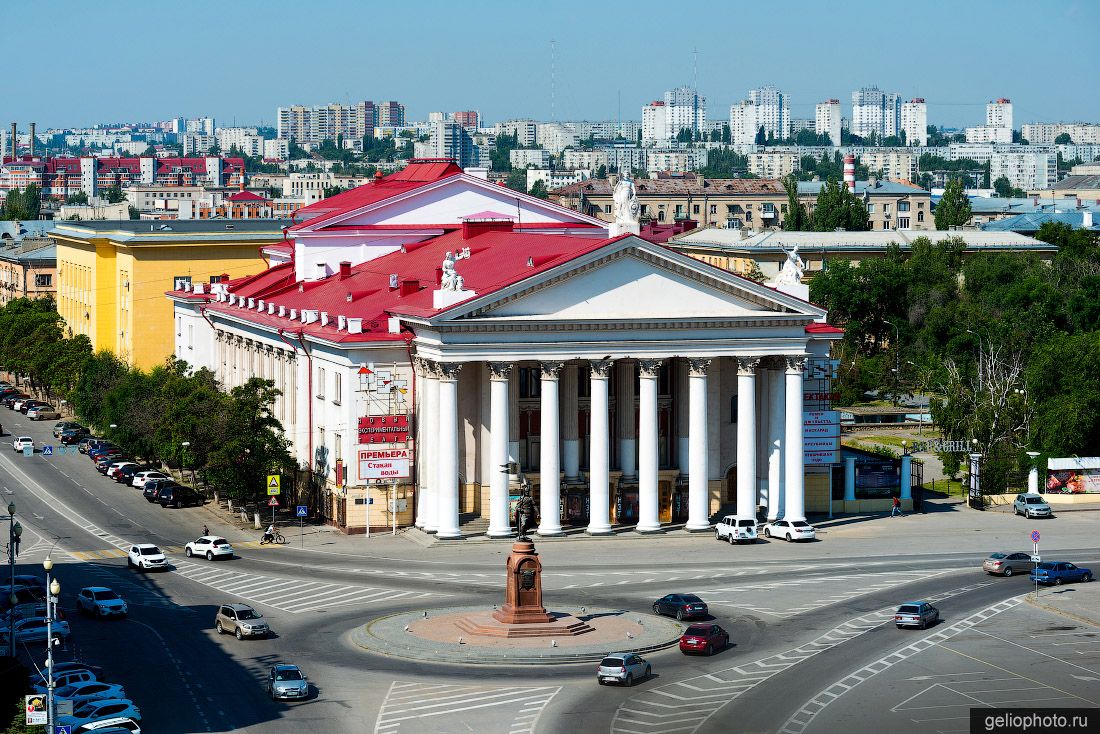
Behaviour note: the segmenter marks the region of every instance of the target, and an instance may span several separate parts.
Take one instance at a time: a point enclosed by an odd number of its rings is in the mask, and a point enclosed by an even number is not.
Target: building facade
[[[901,104],[899,94],[884,92],[876,87],[866,87],[852,92],[852,116],[850,127],[852,134],[866,138],[873,133],[881,139],[898,134],[900,122]]]
[[[901,129],[905,134],[906,145],[923,147],[927,145],[928,136],[927,129],[927,106],[923,98],[915,98],[902,104],[900,121]]]
[[[841,126],[842,118],[840,101],[836,99],[830,99],[817,104],[815,110],[815,132],[819,135],[827,135],[833,147],[839,147],[841,143]]]
[[[767,86],[750,90],[749,99],[755,107],[757,129],[763,127],[766,135],[779,139],[789,139],[791,135],[791,119],[789,95],[772,86]]]
[[[1017,151],[1015,152],[998,152],[991,155],[990,162],[990,179],[991,183],[1001,177],[1006,177],[1012,186],[1025,191],[1048,188],[1058,180],[1057,171],[1057,154],[1037,151],[1033,152]]]
[[[738,146],[751,146],[756,144],[759,126],[756,107],[753,102],[746,100],[735,104],[730,107],[730,118],[729,122],[731,134],[731,144]]]

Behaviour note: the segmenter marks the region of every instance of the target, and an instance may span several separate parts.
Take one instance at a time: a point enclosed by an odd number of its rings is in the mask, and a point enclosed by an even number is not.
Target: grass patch
[[[922,485],[923,489],[930,491],[943,492],[950,496],[957,496],[964,497],[968,495],[968,489],[964,483],[960,480],[941,479],[933,482],[927,482]]]

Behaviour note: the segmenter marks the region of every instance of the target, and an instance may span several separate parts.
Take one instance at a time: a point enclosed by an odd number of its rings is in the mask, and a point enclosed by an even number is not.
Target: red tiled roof
[[[252,192],[246,191],[241,191],[229,197],[227,201],[236,202],[265,202],[269,200]]]
[[[814,334],[844,334],[844,330],[826,323],[813,323],[808,325],[804,329],[805,333]]]

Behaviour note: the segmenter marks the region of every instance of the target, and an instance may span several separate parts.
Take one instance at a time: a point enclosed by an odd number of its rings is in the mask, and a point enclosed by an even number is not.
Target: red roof
[[[805,333],[814,334],[844,334],[844,330],[826,323],[813,323],[808,325],[804,329]]]
[[[227,201],[234,202],[267,202],[269,200],[261,196],[249,191],[241,191],[229,197]]]

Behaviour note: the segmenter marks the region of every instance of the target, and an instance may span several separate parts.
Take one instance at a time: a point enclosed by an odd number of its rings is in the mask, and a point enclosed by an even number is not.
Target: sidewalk
[[[1040,586],[1038,600],[1033,594],[1029,594],[1026,599],[1027,603],[1040,608],[1085,624],[1100,628],[1100,585],[1093,583],[1079,583],[1073,585],[1050,588]]]

